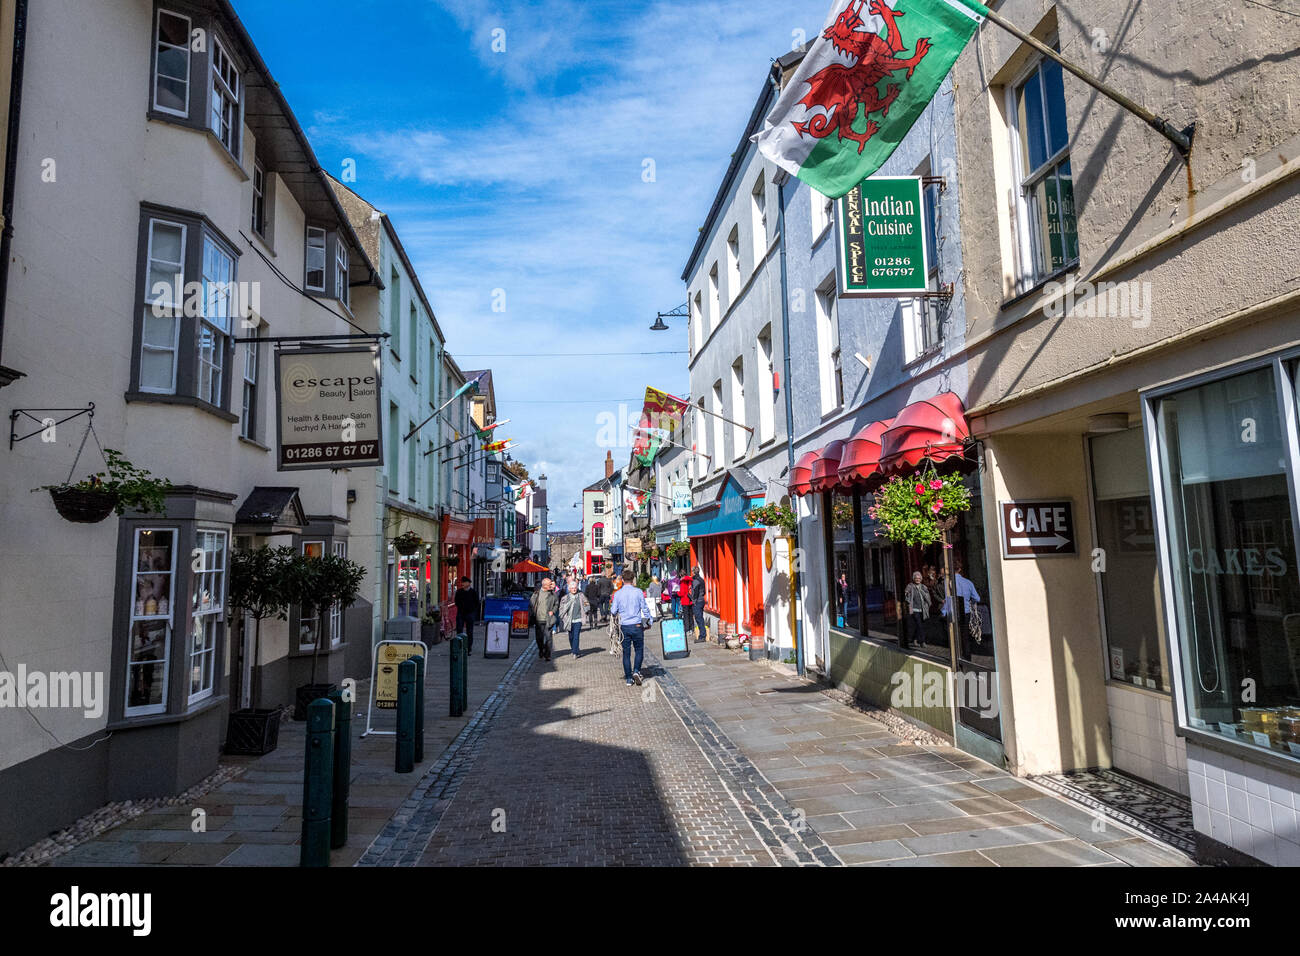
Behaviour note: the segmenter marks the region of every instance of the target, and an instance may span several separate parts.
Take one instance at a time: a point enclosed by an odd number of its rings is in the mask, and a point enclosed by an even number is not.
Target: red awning
[[[811,480],[813,466],[818,457],[818,452],[808,452],[802,456],[793,468],[789,489],[791,494],[797,496],[805,496],[811,492]]]
[[[839,469],[839,482],[845,486],[864,486],[879,477],[879,462],[881,450],[881,436],[892,424],[894,419],[875,421],[862,428],[846,442]]]
[[[838,486],[839,482],[839,468],[845,442],[840,440],[835,440],[830,442],[818,452],[818,457],[813,466],[812,472],[811,485],[812,490],[818,492],[828,491]]]
[[[537,573],[546,572],[550,569],[530,560],[524,560],[509,568],[509,573]]]
[[[954,393],[945,392],[931,398],[912,403],[904,408],[883,433],[881,440],[880,470],[886,474],[901,472],[914,468],[927,458],[935,463],[963,454],[965,440],[971,436],[961,400]]]

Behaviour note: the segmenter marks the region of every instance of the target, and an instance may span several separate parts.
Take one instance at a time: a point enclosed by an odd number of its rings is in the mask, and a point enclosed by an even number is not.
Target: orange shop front
[[[765,599],[763,549],[765,529],[750,527],[744,516],[750,509],[764,504],[765,492],[760,488],[745,488],[733,473],[729,473],[719,488],[715,501],[697,508],[687,516],[692,566],[700,566],[706,587],[705,615],[715,636],[739,635],[765,635]]]

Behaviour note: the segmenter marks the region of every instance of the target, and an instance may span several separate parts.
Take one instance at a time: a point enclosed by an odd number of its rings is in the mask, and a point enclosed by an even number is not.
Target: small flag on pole
[[[495,452],[503,450],[509,442],[509,440],[504,440],[502,441],[493,442],[482,445],[482,450],[486,452]]]
[[[813,43],[766,120],[765,129],[753,137],[761,152],[776,164],[830,198],[840,198],[883,165],[925,109],[989,9],[976,0],[894,0],[892,7],[883,0],[835,0],[820,37]]]

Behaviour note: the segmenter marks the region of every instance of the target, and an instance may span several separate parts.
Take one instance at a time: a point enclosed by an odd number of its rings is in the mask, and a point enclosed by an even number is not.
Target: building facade
[[[1163,138],[1011,36],[985,25],[954,68],[958,125],[958,186],[964,238],[969,422],[984,451],[983,499],[997,656],[1008,661],[1001,688],[1007,764],[1023,775],[1110,766],[1190,797],[1200,852],[1206,857],[1300,864],[1300,830],[1288,808],[1300,792],[1300,666],[1300,576],[1297,572],[1297,369],[1300,355],[1294,263],[1300,207],[1300,114],[1287,106],[1298,81],[1293,22],[1272,10],[1131,8],[1121,4],[1007,0],[999,12],[1180,127],[1195,120],[1195,138],[1188,162]],[[1041,499],[1072,509],[1072,545],[1057,556],[1010,557],[1003,509]]]
[[[39,716],[49,735],[32,734],[30,713],[0,707],[0,788],[9,795],[0,825],[0,851],[19,848],[106,802],[179,793],[215,770],[228,712],[242,705],[273,706],[290,701],[299,683],[342,678],[346,645],[370,639],[368,601],[350,613],[262,621],[259,642],[227,604],[230,549],[284,543],[306,553],[349,554],[349,469],[277,472],[272,348],[240,339],[352,334],[354,285],[375,272],[287,103],[228,2],[86,4],[56,0],[32,6],[27,24],[23,116],[43,133],[18,142],[4,333],[4,364],[23,374],[4,391],[9,402],[48,426],[46,409],[94,407],[92,441],[86,414],[13,446],[3,471],[0,615],[8,671],[82,673],[88,684],[103,680],[100,703],[87,708],[47,708]],[[63,521],[46,494],[27,490],[101,470],[99,445],[174,483],[161,514],[130,512],[91,525]]]

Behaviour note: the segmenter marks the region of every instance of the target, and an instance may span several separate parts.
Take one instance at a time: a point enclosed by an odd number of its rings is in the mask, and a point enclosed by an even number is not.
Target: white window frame
[[[807,187],[810,197],[810,213],[811,240],[814,245],[827,233],[834,219],[834,200],[827,197],[811,186]]]
[[[593,514],[600,515],[604,515],[604,501],[599,498],[594,499],[592,504],[593,510]]]
[[[251,221],[250,225],[253,232],[259,236],[265,238],[268,219],[266,208],[266,200],[267,196],[265,167],[260,159],[255,157],[252,181],[253,196]]]
[[[204,298],[203,314],[198,325],[196,337],[195,391],[198,398],[218,407],[222,406],[227,340],[231,332],[232,294],[235,287],[237,265],[235,258],[210,236],[204,234],[201,263]],[[228,267],[224,275],[209,275],[209,251],[220,258]],[[203,353],[205,336],[212,340],[211,359],[205,359]],[[209,376],[208,389],[204,389],[205,368]]]
[[[159,7],[155,16],[154,45],[154,60],[152,94],[152,108],[161,113],[188,118],[191,99],[191,89],[190,74],[192,67],[192,56],[189,41],[193,34],[193,22],[191,17],[185,14]],[[158,99],[159,69],[159,48],[164,46],[172,50],[183,49],[186,59],[186,71],[184,79],[185,91],[185,109],[180,111],[159,105]],[[186,43],[183,48],[163,41],[161,35],[161,17],[164,13],[186,22]],[[177,80],[173,76],[166,79]]]
[[[592,548],[602,548],[605,546],[604,541],[604,522],[593,523],[592,534]]]
[[[342,642],[342,609],[339,602],[334,602],[329,611],[329,634],[330,644],[332,648],[340,646]],[[334,556],[346,559],[347,555],[347,541],[335,541],[332,546],[332,552]]]
[[[715,449],[713,464],[714,470],[719,471],[725,466],[725,434],[724,423],[721,417],[723,413],[723,400],[722,379],[715,381],[711,389],[714,415],[712,416],[713,428],[712,443]]]
[[[740,247],[739,227],[737,223],[732,228],[727,238],[726,245],[728,297],[728,309],[736,302],[741,290]]]
[[[245,346],[245,353],[243,367],[243,378],[241,394],[241,435],[250,440],[257,440],[257,430],[256,426],[259,349],[257,342],[247,342]]]
[[[716,329],[720,323],[722,311],[721,307],[720,290],[719,263],[715,260],[708,275],[709,287],[709,331]]]
[[[760,445],[775,438],[774,416],[775,388],[774,351],[771,325],[767,325],[756,338],[756,355],[758,380],[759,432]]]
[[[297,645],[299,652],[314,651],[319,640],[322,614],[322,609],[316,608],[316,613],[313,617],[316,639],[309,643],[302,642],[302,628],[305,618],[302,605],[298,605],[298,624]],[[300,549],[300,553],[305,556],[309,545],[319,545],[321,555],[325,555],[325,543],[322,538],[302,539]]]
[[[173,284],[170,291],[173,299],[176,291],[174,280],[176,275],[180,276],[180,301],[170,301],[163,308],[171,308],[173,324],[173,336],[170,348],[147,342],[148,316],[142,316],[141,341],[141,374],[139,378],[139,391],[158,394],[175,394],[177,387],[180,329],[184,311],[185,258],[188,239],[188,227],[185,223],[154,217],[148,220],[148,227],[145,270],[144,309],[151,314],[158,304],[152,297],[151,278],[153,272],[155,227],[160,225],[180,229],[180,251],[181,259],[179,263],[165,262],[166,266],[178,266],[179,272],[173,274]],[[156,352],[171,352],[171,381],[167,388],[147,387],[144,383],[144,368],[143,355],[145,351]]]
[[[751,216],[753,256],[753,272],[757,272],[764,260],[768,246],[767,219],[767,192],[764,172],[760,169],[751,193]]]
[[[212,45],[211,62],[209,72],[211,80],[211,100],[208,113],[208,127],[237,161],[241,157],[243,108],[243,87],[241,74],[237,64],[227,51],[220,38],[212,33],[211,38]],[[234,76],[228,78],[222,70],[223,63]],[[223,136],[220,126],[228,122],[227,135]],[[228,107],[230,115],[225,115]]]
[[[731,393],[733,428],[733,460],[737,461],[743,458],[746,451],[749,434],[745,426],[744,367],[743,356],[737,358],[731,367]]]
[[[815,290],[815,304],[817,339],[820,404],[820,409],[823,416],[833,413],[841,407],[843,401],[838,401],[835,375],[836,358],[839,348],[836,333],[836,288],[833,275],[830,280]]]
[[[189,663],[189,683],[188,702],[192,704],[211,696],[214,690],[220,625],[226,620],[224,603],[227,563],[227,531],[200,527],[196,532],[195,547],[203,569],[194,572],[190,612],[191,638],[188,651]],[[207,684],[194,691],[194,675],[196,666],[202,671],[205,658],[207,665]],[[211,599],[206,603],[200,603],[199,598],[205,592]],[[216,562],[209,567],[208,555],[216,555]],[[207,545],[208,541],[218,542],[218,548],[210,549]],[[201,633],[201,644],[194,640]]]
[[[306,229],[304,273],[304,290],[324,293],[327,270],[327,232],[324,228],[308,225]],[[312,271],[312,253],[315,248],[319,248],[320,258],[320,273],[321,277],[319,285],[311,285],[310,278]],[[312,241],[318,234],[320,242],[319,246],[314,246]]]
[[[337,298],[341,304],[350,309],[350,288],[349,284],[350,272],[350,260],[347,245],[340,237],[336,237],[334,264],[334,276]]]
[[[133,533],[132,557],[129,588],[130,614],[128,620],[126,658],[126,681],[124,691],[124,716],[129,717],[165,713],[167,709],[169,687],[170,651],[175,613],[177,554],[179,547],[179,528],[166,526],[136,527]],[[171,535],[171,565],[165,572],[161,570],[144,572],[148,574],[168,573],[168,609],[166,613],[136,614],[136,596],[138,592],[139,558],[141,536],[146,533],[166,533]],[[131,646],[136,622],[165,622],[163,654],[160,660],[133,663]],[[162,670],[162,687],[160,703],[133,707],[130,703],[133,668],[145,666],[160,663]]]
[[[1004,90],[1012,174],[1014,181],[1013,193],[1016,233],[1014,244],[1017,253],[1016,270],[1016,292],[1020,293],[1079,262],[1078,256],[1053,272],[1045,262],[1039,269],[1038,226],[1032,215],[1028,194],[1048,173],[1070,160],[1071,144],[1068,139],[1064,147],[1046,158],[1043,164],[1035,170],[1025,170],[1022,152],[1022,140],[1015,93],[1035,76],[1042,87],[1041,71],[1046,58],[1040,55],[1028,63]],[[1056,47],[1060,41],[1054,36],[1045,41],[1048,46]],[[1043,107],[1046,116],[1047,99],[1044,94]]]

